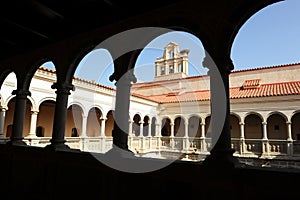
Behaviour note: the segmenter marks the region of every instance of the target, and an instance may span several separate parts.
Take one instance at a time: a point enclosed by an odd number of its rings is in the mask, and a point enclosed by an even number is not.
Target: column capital
[[[31,114],[34,114],[36,115],[40,112],[37,110],[31,110]]]
[[[262,124],[263,125],[267,125],[267,122],[263,121]]]
[[[4,106],[0,107],[0,108],[2,112],[6,112],[8,109],[8,107],[7,106]]]
[[[56,93],[61,93],[70,95],[70,90],[74,91],[75,90],[75,86],[73,84],[65,83],[56,83],[58,82],[54,83],[53,84],[51,87],[53,89],[57,89]]]
[[[209,70],[208,74],[210,74],[210,72],[218,69],[219,70],[221,74],[230,74],[230,73],[234,68],[233,62],[230,56],[219,57],[215,57],[213,58],[210,56],[206,55],[204,58],[202,63],[204,67],[208,68]]]
[[[245,123],[243,122],[239,122],[239,125],[245,125]]]
[[[201,122],[200,125],[203,126],[206,124],[203,122]]]
[[[104,120],[104,121],[108,119],[105,117],[100,117],[100,120]]]
[[[286,121],[287,126],[288,125],[291,125],[293,123],[290,121]]]
[[[19,98],[27,98],[27,96],[31,96],[31,92],[29,90],[21,89],[17,89],[12,91],[12,95],[15,95]]]
[[[170,123],[170,126],[174,126],[175,124],[174,123]]]

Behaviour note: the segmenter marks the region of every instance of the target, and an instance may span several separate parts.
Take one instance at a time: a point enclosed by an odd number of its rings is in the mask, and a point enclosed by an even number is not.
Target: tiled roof
[[[245,89],[256,88],[260,86],[260,84],[261,80],[259,79],[255,79],[251,80],[245,80],[243,84],[243,89]]]
[[[258,87],[254,88],[246,88],[240,87],[230,88],[230,98],[233,99],[245,98],[266,97],[274,96],[293,95],[300,95],[300,81],[295,82],[288,82],[268,84],[263,84]],[[138,95],[143,98],[144,98],[160,103],[174,103],[179,102],[202,101],[208,101],[210,98],[210,90],[202,90],[200,91],[186,92],[179,95],[174,95],[164,94],[158,95],[148,96]]]

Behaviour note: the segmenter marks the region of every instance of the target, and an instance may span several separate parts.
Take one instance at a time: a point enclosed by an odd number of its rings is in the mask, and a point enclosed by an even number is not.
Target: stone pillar
[[[129,136],[133,136],[132,125],[133,127],[133,120],[129,119],[129,134],[128,132]]]
[[[119,78],[115,76],[118,76],[115,73],[109,77],[111,81],[116,80],[116,91],[114,123],[114,127],[112,132],[113,140],[113,146],[112,150],[107,153],[111,153],[115,152],[119,155],[133,155],[133,152],[130,151],[128,147],[128,135],[129,129],[128,125],[129,117],[130,93],[130,90],[132,82],[136,82],[136,79],[132,72],[133,71],[128,71]],[[115,70],[117,65],[120,68],[124,68],[124,64],[128,66],[128,62],[127,64],[123,62],[122,58],[119,60],[115,61]],[[125,60],[127,63],[129,59],[126,59],[125,55]],[[126,150],[124,151],[118,151],[120,150]]]
[[[245,142],[245,138],[244,133],[245,127],[244,129],[245,123],[243,122],[241,122],[239,123],[240,127],[240,153],[241,155],[245,153],[246,146]]]
[[[184,144],[184,150],[187,151],[189,150],[190,144],[188,133],[188,129],[189,123],[188,122],[184,122],[185,127],[184,142],[185,146]]]
[[[175,124],[174,123],[170,123],[171,129],[170,137],[174,137],[174,126]]]
[[[293,124],[289,121],[286,122],[287,126],[287,141],[293,141],[292,136],[291,124]]]
[[[7,108],[1,107],[0,114],[0,138],[5,138],[4,131],[5,120],[5,116]]]
[[[207,152],[207,147],[205,135],[205,123],[203,122],[200,123],[201,127],[201,134],[200,139],[201,147],[200,151],[203,152]]]
[[[151,122],[149,122],[148,125],[148,137],[151,137]],[[150,120],[149,119],[149,121],[150,121]]]
[[[269,150],[269,146],[267,132],[267,122],[263,121],[262,124],[263,128],[263,132],[262,145],[262,152],[263,156],[268,156],[270,151]]]
[[[86,115],[82,115],[82,130],[81,137],[86,137],[87,123],[87,116]]]
[[[205,140],[205,123],[202,122],[200,123],[201,127],[201,137],[199,138],[204,138]]]
[[[221,168],[228,167],[232,168],[238,163],[238,159],[233,156],[234,151],[231,147],[230,115],[230,108],[229,85],[229,74],[233,68],[233,64],[231,60],[228,55],[221,55],[214,57],[214,59],[207,54],[203,61],[203,66],[209,68],[210,86],[211,115],[212,139],[212,143],[213,147],[209,154],[204,161],[204,165],[208,166]]]
[[[170,145],[173,150],[175,145],[174,138],[174,126],[175,124],[174,123],[170,123],[171,128],[170,141]]]
[[[67,108],[68,98],[70,94],[70,90],[74,90],[74,86],[72,84],[60,83],[55,83],[52,85],[52,89],[57,89],[56,92],[56,101],[54,117],[53,129],[52,136],[51,141],[50,139],[51,144],[45,147],[55,150],[69,150],[70,148],[65,143],[65,131],[67,112]]]
[[[27,97],[31,95],[29,91],[27,90],[21,89],[17,89],[12,92],[13,95],[16,95],[16,99],[14,113],[13,122],[13,126],[12,135],[8,144],[17,145],[26,145],[26,144],[23,140],[23,130],[25,115],[26,111],[26,107]]]
[[[32,111],[31,114],[30,130],[29,136],[27,137],[36,137],[36,127],[37,123],[38,111]]]
[[[139,137],[143,137],[143,121],[140,121],[139,124],[140,125],[139,128],[140,134],[139,132]]]
[[[267,131],[267,122],[263,121],[265,122],[262,122],[263,128],[263,138],[261,139],[265,140],[268,140]]]
[[[82,151],[84,151],[88,148],[86,148],[87,145],[86,136],[87,138],[86,133],[87,121],[87,117],[86,115],[82,115],[82,128],[81,137],[80,141],[81,139],[81,143],[80,147]]]
[[[101,120],[100,134],[101,137],[105,137],[105,122],[107,119],[102,117],[100,120]]]
[[[293,145],[292,132],[291,127],[292,123],[289,121],[286,122],[287,126],[287,154],[290,156],[294,155],[293,154]]]

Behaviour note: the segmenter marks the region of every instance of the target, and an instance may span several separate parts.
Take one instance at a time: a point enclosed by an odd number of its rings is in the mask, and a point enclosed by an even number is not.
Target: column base
[[[228,168],[234,168],[240,165],[242,165],[241,164],[237,158],[233,156],[233,153],[236,151],[233,149],[229,149],[231,150],[222,150],[224,151],[219,150],[211,151],[210,155],[207,156],[203,162],[203,164],[205,167],[214,168],[223,168],[221,169]]]
[[[7,145],[22,146],[27,146],[27,144],[23,141],[23,137],[22,139],[11,139],[7,142],[6,143]]]
[[[131,150],[127,149],[122,149],[119,147],[113,144],[113,145],[112,149],[111,149],[105,153],[105,155],[112,156],[116,158],[118,157],[125,158],[131,158],[135,157],[135,155]]]
[[[81,151],[78,149],[72,149],[67,145],[63,143],[60,143],[56,144],[50,144],[45,147],[45,150],[54,151]]]

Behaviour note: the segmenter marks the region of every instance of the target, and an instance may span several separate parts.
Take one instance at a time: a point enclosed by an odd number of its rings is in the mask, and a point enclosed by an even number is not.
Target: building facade
[[[163,56],[155,61],[155,78],[153,82],[140,82],[132,85],[131,90],[129,120],[129,137],[128,144],[130,149],[137,154],[146,156],[154,153],[167,158],[174,155],[192,160],[200,160],[202,155],[208,154],[214,143],[213,138],[218,136],[211,132],[210,125],[211,112],[210,101],[210,84],[208,75],[194,76],[188,76],[188,50],[179,51],[179,46],[171,41],[165,48]],[[297,75],[300,71],[300,63],[268,67],[245,70],[233,71],[230,75],[230,100],[231,110],[230,123],[232,148],[236,150],[235,155],[240,157],[281,158],[297,159],[300,154],[300,81]],[[76,90],[71,92],[68,104],[67,118],[65,135],[67,144],[72,148],[93,152],[106,152],[113,146],[112,131],[114,123],[114,106],[116,90],[110,87],[76,77],[72,80]],[[40,67],[32,80],[30,88],[31,95],[27,101],[23,135],[24,139],[28,145],[45,146],[50,143],[52,132],[55,104],[55,93],[51,87],[56,80],[56,71],[44,67]],[[2,84],[1,92],[0,138],[6,142],[11,135],[15,100],[12,92],[16,87],[16,77],[12,72]]]

